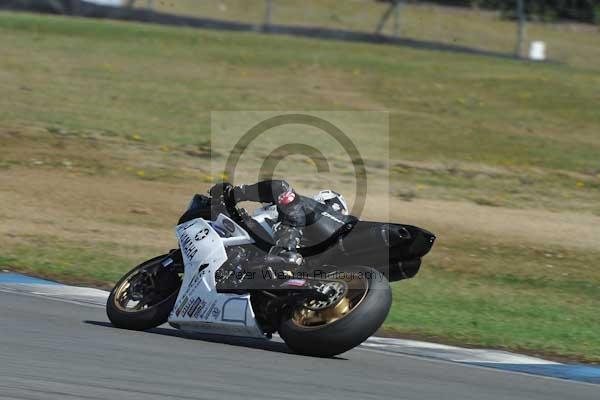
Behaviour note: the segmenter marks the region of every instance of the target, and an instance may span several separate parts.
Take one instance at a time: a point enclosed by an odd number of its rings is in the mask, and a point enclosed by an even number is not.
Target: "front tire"
[[[353,267],[351,268],[344,268],[344,272],[365,276],[363,284],[366,284],[366,292],[351,311],[332,322],[325,323],[314,326],[307,326],[298,322],[297,314],[299,310],[294,310],[282,320],[279,329],[279,333],[287,345],[298,354],[322,357],[331,357],[347,351],[359,345],[377,331],[387,316],[392,303],[391,289],[388,281],[383,274],[371,268],[365,267]]]
[[[146,261],[133,269],[118,281],[108,297],[106,308],[108,318],[115,327],[132,330],[147,330],[166,323],[175,304],[181,283],[180,279],[176,272],[163,272],[161,262],[170,255],[165,254]],[[144,272],[157,274],[155,279],[157,283],[155,298],[138,309],[128,307],[124,304],[123,297],[134,279]]]

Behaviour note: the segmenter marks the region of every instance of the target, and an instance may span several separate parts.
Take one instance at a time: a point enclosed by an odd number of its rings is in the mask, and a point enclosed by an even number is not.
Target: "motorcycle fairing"
[[[184,261],[184,276],[177,300],[168,320],[169,324],[184,331],[265,338],[256,321],[249,294],[223,294],[216,291],[215,273],[227,259],[225,245],[235,245],[253,242],[245,231],[226,216],[221,215],[214,221],[208,222],[200,218],[189,221],[177,226],[176,231]],[[222,232],[218,234],[216,228]]]

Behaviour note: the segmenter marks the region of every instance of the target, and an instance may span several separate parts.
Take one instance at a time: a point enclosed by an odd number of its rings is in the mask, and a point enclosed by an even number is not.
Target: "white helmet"
[[[349,214],[348,206],[344,198],[341,194],[331,190],[320,190],[317,194],[313,196],[313,199],[323,204],[327,205],[331,207],[336,211],[341,212],[344,216]]]

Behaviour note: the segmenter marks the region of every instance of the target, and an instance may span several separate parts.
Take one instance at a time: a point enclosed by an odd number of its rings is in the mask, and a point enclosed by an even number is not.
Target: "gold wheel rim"
[[[369,288],[369,282],[365,279],[348,279],[344,281],[347,286],[343,297],[335,304],[322,310],[313,310],[305,306],[297,308],[292,315],[292,322],[298,326],[305,328],[319,328],[337,321],[350,315],[362,302],[366,296]]]
[[[141,311],[143,308],[143,303],[139,302],[136,304],[130,305],[129,303],[133,301],[136,302],[131,298],[130,291],[131,283],[132,279],[143,272],[148,267],[142,267],[144,268],[137,269],[128,274],[126,278],[119,284],[115,291],[114,302],[115,306],[122,311],[127,312],[132,312]]]
[[[130,289],[134,278],[147,272],[151,274],[153,269],[157,268],[156,262],[149,262],[148,264],[134,270],[129,273],[115,289],[115,293],[113,301],[116,308],[125,312],[137,312],[151,308],[161,303],[169,297],[170,295],[155,302],[152,302],[152,297],[150,300],[142,298],[139,302],[132,298]]]

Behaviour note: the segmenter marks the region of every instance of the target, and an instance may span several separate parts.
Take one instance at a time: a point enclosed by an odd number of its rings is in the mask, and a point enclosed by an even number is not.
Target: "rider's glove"
[[[219,198],[224,196],[231,192],[232,185],[229,183],[225,182],[221,182],[214,185],[209,191],[210,196],[214,198]]]
[[[267,266],[282,267],[298,267],[302,265],[304,260],[300,253],[283,248],[275,246],[273,246],[270,250],[265,259],[265,263]]]
[[[214,185],[209,191],[210,197],[217,199],[222,198],[226,204],[234,205],[242,201],[248,200],[245,190],[245,186],[234,186],[229,183],[223,182]]]

